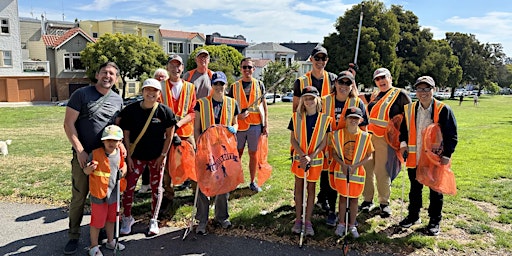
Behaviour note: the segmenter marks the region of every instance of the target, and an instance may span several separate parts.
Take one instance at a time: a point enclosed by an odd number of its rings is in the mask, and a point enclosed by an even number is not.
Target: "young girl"
[[[346,125],[343,129],[334,131],[330,136],[329,145],[330,150],[333,160],[328,171],[334,173],[331,177],[331,185],[339,193],[339,223],[335,232],[336,235],[343,236],[347,230],[346,216],[347,204],[347,198],[349,198],[349,207],[350,215],[348,221],[348,229],[354,238],[358,238],[359,236],[355,223],[358,207],[358,198],[362,193],[365,183],[365,171],[363,164],[372,158],[373,147],[370,134],[361,130],[359,126],[363,120],[363,113],[360,108],[348,108],[345,114],[345,121]]]
[[[99,248],[98,241],[99,232],[101,228],[105,227],[108,238],[106,248],[111,249],[115,249],[114,232],[117,210],[117,186],[120,186],[122,192],[126,187],[126,183],[123,178],[118,185],[117,178],[118,173],[124,176],[127,171],[127,167],[118,148],[123,139],[123,132],[120,127],[111,124],[104,129],[101,140],[105,146],[94,150],[89,158],[90,162],[83,170],[84,174],[89,175],[89,184],[91,207],[91,212],[90,235],[91,244],[89,248],[89,255],[93,256],[102,254]],[[124,250],[125,246],[119,243],[117,243],[117,250]]]
[[[305,216],[305,234],[309,236],[314,236],[314,230],[311,223],[311,219],[314,203],[316,182],[319,178],[321,173],[324,159],[323,149],[325,148],[327,139],[327,134],[330,130],[331,117],[321,113],[321,102],[318,91],[315,87],[307,86],[302,91],[297,110],[293,115],[288,127],[291,132],[291,136],[290,141],[293,148],[293,161],[291,170],[295,177],[295,188],[294,192],[296,216],[295,224],[292,229],[292,233],[301,233],[302,223],[302,212],[303,190],[307,189],[307,200]],[[307,178],[307,188],[303,188],[304,182],[303,178]],[[303,171],[309,167],[308,172]]]

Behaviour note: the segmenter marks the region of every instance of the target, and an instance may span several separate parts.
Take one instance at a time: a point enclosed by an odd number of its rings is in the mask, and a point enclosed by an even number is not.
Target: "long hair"
[[[300,97],[299,102],[297,109],[298,116],[299,115],[303,115],[301,114],[306,113],[306,109],[304,103],[304,97]],[[322,106],[321,98],[319,97],[315,97],[316,108],[316,112],[321,112]]]

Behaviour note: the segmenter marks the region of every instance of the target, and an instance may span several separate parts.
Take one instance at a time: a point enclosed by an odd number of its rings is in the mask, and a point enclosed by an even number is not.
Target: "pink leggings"
[[[134,168],[132,172],[129,171],[126,176],[127,183],[127,187],[123,194],[122,200],[122,204],[124,209],[123,213],[125,217],[131,216],[131,210],[133,202],[133,198],[135,189],[138,179],[147,165],[149,169],[150,175],[150,183],[152,194],[152,218],[157,219],[162,199],[163,191],[162,184],[163,172],[163,168],[160,168],[160,166],[155,166],[156,160],[146,161],[138,160],[133,158]]]

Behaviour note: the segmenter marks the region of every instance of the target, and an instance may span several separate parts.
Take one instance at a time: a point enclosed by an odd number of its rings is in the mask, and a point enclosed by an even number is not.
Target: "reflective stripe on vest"
[[[404,106],[405,115],[405,119],[408,131],[408,156],[406,162],[406,168],[416,168],[417,162],[417,155],[418,151],[416,137],[417,139],[416,115],[416,111],[418,107],[419,101],[415,101]],[[439,120],[439,115],[442,109],[444,108],[445,104],[433,98],[433,122],[438,124]]]
[[[211,95],[206,97],[202,98],[197,101],[199,103],[201,115],[201,133],[211,126],[215,124],[215,120],[214,111],[212,100],[213,100]],[[223,102],[221,112],[220,120],[220,124],[227,126],[231,125],[233,120],[235,109],[235,100],[232,98],[223,95]]]
[[[108,187],[110,180],[111,173],[109,160],[107,156],[103,147],[101,147],[92,151],[92,159],[98,162],[98,166],[89,176],[89,190],[91,195],[97,198],[102,199],[106,197],[108,191]],[[119,185],[122,193],[126,187],[126,180],[122,177]],[[124,158],[121,155],[118,169],[124,167]],[[120,155],[123,153],[119,152]]]
[[[389,111],[391,107],[400,94],[400,89],[398,88],[392,87],[373,107],[370,112],[368,130],[377,136],[380,137],[384,136],[385,131],[389,121]]]
[[[322,97],[322,113],[326,114],[332,118],[331,125],[332,131],[343,129],[347,125],[344,117],[347,109],[350,108],[355,107],[359,108],[359,103],[361,100],[356,97],[346,99],[344,106],[340,115],[340,119],[336,122],[335,111],[335,94],[330,94]]]
[[[323,71],[323,80],[322,87],[320,92],[320,96],[325,96],[329,94],[330,94],[331,85],[331,81],[330,81],[328,72],[327,71]],[[310,71],[301,77],[299,77],[300,90],[301,92],[303,88],[307,86],[313,86],[312,84],[312,80],[311,75],[312,77],[312,72]]]
[[[172,93],[170,80],[166,80],[165,84],[165,88],[162,93],[162,97],[163,103],[170,107],[173,111],[175,115],[177,123],[187,115],[189,110],[195,106],[191,106],[191,99],[193,94],[195,94],[195,85],[182,79],[183,85],[182,90],[178,99],[178,106],[174,106]],[[175,131],[180,137],[190,137],[193,133],[193,121],[182,126]]]
[[[241,79],[233,84],[233,97],[238,103],[241,110],[246,108],[249,113],[248,117],[244,119],[238,119],[238,131],[245,131],[249,129],[250,125],[258,125],[262,123],[259,107],[260,102],[259,102],[248,109],[248,105],[256,100],[261,98],[262,92],[259,85],[259,81],[252,77],[252,82],[250,91],[248,100],[245,93]]]

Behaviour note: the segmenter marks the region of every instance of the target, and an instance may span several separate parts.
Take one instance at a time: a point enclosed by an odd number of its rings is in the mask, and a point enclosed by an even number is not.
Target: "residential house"
[[[294,63],[296,63],[299,65],[298,76],[301,76],[308,72],[312,70],[312,62],[309,61],[310,56],[312,51],[319,43],[314,43],[309,42],[305,43],[283,43],[279,44],[287,48],[292,49],[296,51],[296,53],[294,56]]]
[[[273,61],[280,61],[285,62],[287,66],[291,65],[292,61],[294,60],[296,51],[285,47],[277,43],[269,42],[264,42],[247,47],[244,51],[244,55],[253,59],[267,59]]]
[[[241,35],[233,36],[234,37],[222,36],[220,33],[216,32],[211,35],[207,35],[206,38],[206,45],[225,45],[233,47],[239,51],[241,53],[243,53],[244,49],[248,47],[249,45],[246,41],[245,37]]]
[[[51,97],[49,70],[49,66],[47,62],[38,62],[28,61],[26,56],[24,59],[21,42],[20,21],[18,14],[18,0],[5,0],[0,2],[0,102],[19,102],[42,101],[50,101]]]
[[[89,35],[96,39],[107,33],[116,34],[114,33],[129,34],[134,34],[142,37],[146,37],[159,44],[161,44],[161,40],[159,30],[160,24],[149,23],[137,21],[123,20],[111,19],[109,20],[103,20],[99,21],[89,20],[79,21],[79,27]]]
[[[205,41],[206,39],[204,33],[194,32],[190,32],[171,30],[164,29],[160,29],[160,36],[162,40],[161,44],[164,50],[168,55],[175,54],[180,55],[184,62],[185,67],[189,59],[190,54],[196,49],[205,45]]]

